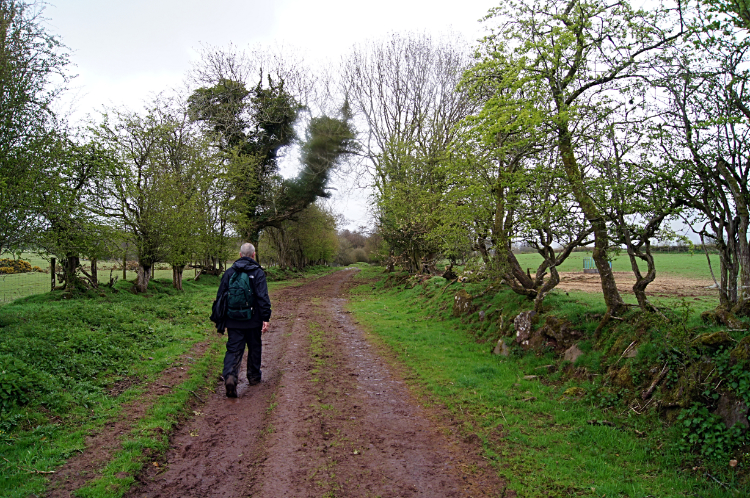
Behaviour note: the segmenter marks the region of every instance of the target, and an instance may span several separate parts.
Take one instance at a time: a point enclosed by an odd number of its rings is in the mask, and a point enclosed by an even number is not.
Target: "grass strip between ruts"
[[[176,386],[169,394],[161,396],[145,417],[141,419],[128,435],[123,436],[122,448],[114,454],[111,460],[102,471],[102,475],[75,492],[75,496],[83,498],[119,498],[128,491],[145,464],[162,454],[168,449],[170,435],[191,402],[198,396],[204,400],[213,392],[212,385],[215,380],[219,365],[222,342],[216,338],[203,356],[189,371],[189,379]]]

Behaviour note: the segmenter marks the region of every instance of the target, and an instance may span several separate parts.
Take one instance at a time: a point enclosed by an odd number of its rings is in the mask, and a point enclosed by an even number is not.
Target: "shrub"
[[[355,262],[362,262],[366,263],[369,262],[369,259],[366,252],[363,248],[358,248],[353,251],[353,257],[355,260]]]
[[[692,450],[708,458],[718,460],[727,458],[732,451],[748,442],[747,435],[740,424],[735,424],[732,428],[727,428],[719,415],[710,413],[706,406],[697,403],[682,411],[678,418],[681,439],[678,445],[682,450]]]
[[[37,376],[33,370],[23,361],[8,355],[2,354],[0,357],[0,407],[6,410],[10,408],[14,405],[22,405],[30,401],[30,395],[33,391],[34,387],[37,382]]]
[[[22,260],[16,260],[10,259],[4,258],[6,259],[0,259],[0,274],[4,274],[25,273],[34,271],[30,263],[26,261]]]

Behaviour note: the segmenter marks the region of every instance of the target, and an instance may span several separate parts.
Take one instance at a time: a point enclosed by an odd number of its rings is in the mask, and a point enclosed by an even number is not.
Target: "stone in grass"
[[[750,427],[750,423],[748,420],[748,415],[750,411],[748,406],[731,394],[723,394],[719,399],[717,407],[714,413],[720,416],[727,428],[730,428],[736,424],[739,424],[747,428]]]
[[[522,378],[525,380],[535,380],[539,377],[536,375],[526,375]]]
[[[575,362],[578,358],[584,354],[582,350],[578,346],[574,344],[569,348],[565,352],[563,358],[566,361]]]
[[[711,347],[729,346],[735,342],[726,331],[719,331],[717,332],[701,334],[692,341],[694,345],[698,346],[699,345]]]
[[[507,346],[502,338],[500,339],[499,339],[493,351],[493,355],[494,354],[502,356],[507,357],[509,356],[511,351],[509,346]]]
[[[515,340],[518,344],[527,345],[531,335],[532,329],[532,318],[536,315],[535,311],[526,311],[518,314],[514,320],[514,324],[516,332],[516,336]]]
[[[476,309],[472,302],[473,297],[469,293],[464,290],[461,290],[455,295],[454,300],[452,313],[454,317],[459,317],[459,316],[471,313]]]
[[[724,325],[733,330],[745,330],[748,328],[743,321],[737,319],[732,313],[720,307],[715,310],[701,313],[701,318],[704,323],[713,324]]]

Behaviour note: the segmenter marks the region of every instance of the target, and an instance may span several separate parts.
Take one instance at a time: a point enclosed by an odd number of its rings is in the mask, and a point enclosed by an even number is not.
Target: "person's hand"
[[[269,322],[263,322],[262,329],[262,333],[266,333],[268,329],[269,325]]]

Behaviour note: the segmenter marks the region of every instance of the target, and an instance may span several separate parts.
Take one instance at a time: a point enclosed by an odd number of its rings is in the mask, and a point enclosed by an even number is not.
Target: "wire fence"
[[[46,273],[35,272],[15,274],[0,274],[0,305],[9,303],[14,300],[32,295],[48,292],[51,290],[51,278],[48,267]]]

